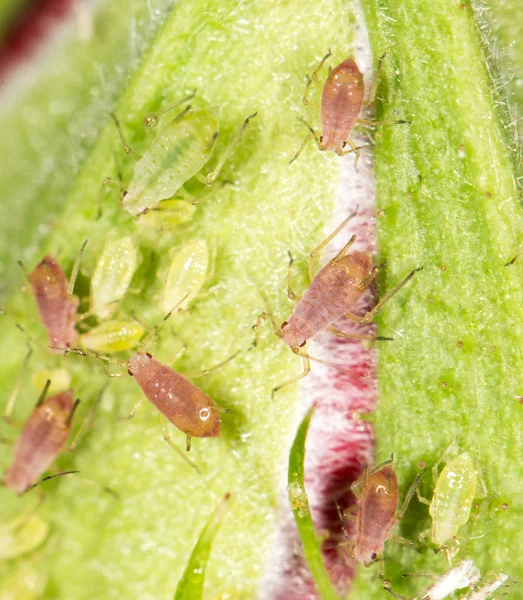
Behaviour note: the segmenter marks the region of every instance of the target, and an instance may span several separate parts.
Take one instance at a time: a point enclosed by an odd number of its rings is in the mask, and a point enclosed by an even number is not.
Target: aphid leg
[[[131,149],[129,145],[127,143],[122,129],[119,121],[115,114],[116,113],[110,112],[110,116],[113,120],[117,129],[121,142],[124,148],[124,150],[126,154],[130,154],[131,153]]]
[[[332,54],[330,48],[328,53],[323,57],[319,64],[313,72],[311,78],[307,77],[307,82],[302,100],[305,105],[318,109],[319,107],[311,103],[308,98],[310,88],[313,83],[316,84],[318,83],[318,75],[325,62],[330,58]]]
[[[102,183],[100,190],[99,198],[98,203],[97,217],[96,218],[97,220],[101,218],[103,211],[102,207],[106,189],[110,185],[116,185],[120,188],[120,192],[123,197],[124,190],[122,190],[122,184],[120,180],[115,178],[107,177]]]
[[[7,424],[11,422],[11,416],[15,403],[16,399],[18,395],[22,380],[28,365],[30,359],[33,352],[31,345],[27,343],[28,351],[25,357],[20,371],[16,380],[15,385],[12,392],[9,397],[7,402],[4,414],[4,420]]]
[[[287,291],[289,299],[296,301],[300,300],[301,296],[295,293],[292,288],[293,272],[293,266],[294,260],[289,250],[288,253],[289,257],[288,276],[288,291]]]
[[[236,146],[239,142],[249,124],[250,120],[254,118],[258,113],[256,112],[246,118],[242,126],[220,158],[217,165],[213,171],[207,175],[206,180],[206,185],[210,187],[218,176],[226,161],[233,152]]]
[[[402,519],[413,496],[418,489],[422,478],[426,470],[427,469],[423,469],[416,477],[410,487],[405,497],[403,504],[401,508],[397,514],[397,519],[400,520]]]
[[[262,324],[265,320],[269,320],[273,328],[274,333],[281,338],[283,334],[281,329],[278,324],[275,317],[272,313],[262,312],[258,317],[256,323],[252,327],[255,335],[252,347],[256,347],[259,341],[259,330]]]
[[[375,101],[378,86],[379,82],[379,76],[382,66],[383,61],[386,55],[386,52],[379,58],[378,62],[377,67],[374,73],[373,82],[368,98],[364,102],[364,106],[368,107],[369,106],[373,106]]]
[[[143,399],[139,399],[135,404],[127,416],[126,419],[132,419],[135,415],[137,411],[141,405],[143,401]]]
[[[408,282],[415,274],[415,273],[420,271],[424,268],[421,267],[414,270],[402,281],[391,290],[381,299],[379,301],[374,308],[367,312],[363,317],[359,318],[358,322],[363,325],[371,322],[375,315],[379,312],[386,302],[388,302],[401,288],[405,286]]]
[[[366,463],[363,468],[363,472],[361,476],[352,483],[350,487],[350,491],[354,494],[357,499],[361,496],[361,492],[360,485],[362,489],[366,484],[369,473],[368,472],[368,466]]]
[[[488,491],[482,471],[476,456],[475,465],[476,472],[477,478],[477,483],[475,497],[478,498],[486,498],[488,495]],[[478,489],[478,485],[482,489],[480,490]]]
[[[275,394],[283,388],[296,382],[308,375],[311,369],[310,364],[309,356],[306,354],[301,354],[298,352],[294,352],[302,357],[303,363],[303,371],[296,376],[286,381],[273,389],[271,393],[271,398],[274,398]],[[292,349],[295,351],[300,349]]]
[[[162,429],[164,439],[167,444],[188,464],[197,471],[198,475],[202,473],[196,464],[188,458],[186,454],[178,448],[172,440],[166,426],[165,425]]]
[[[69,451],[73,452],[76,448],[88,429],[90,428],[92,423],[94,419],[94,416],[101,402],[104,393],[109,384],[108,382],[102,389],[99,393],[95,401],[90,408],[87,414],[83,420],[80,426],[77,430],[69,446]]]
[[[304,123],[311,133],[305,139],[301,145],[299,149],[293,158],[288,164],[292,164],[300,155],[306,146],[309,141],[314,137],[319,149],[322,150],[320,139],[317,133],[303,118],[299,117],[299,120]]]
[[[316,137],[311,134],[306,136],[300,147],[294,156],[289,163],[290,164],[297,160],[300,155],[310,140]]]
[[[388,580],[383,580],[382,583],[384,590],[385,590],[391,595],[398,600],[411,600],[411,599],[405,596],[399,594],[393,591],[391,585],[392,587],[392,582]]]
[[[85,247],[88,241],[87,238],[83,243],[78,254],[73,267],[70,278],[68,292],[68,297],[71,298],[73,294],[75,284],[78,274],[80,266],[81,261]]]
[[[395,534],[391,534],[388,539],[393,542],[413,548],[417,550],[419,549],[417,544],[413,541],[403,537]]]
[[[144,126],[147,127],[156,125],[158,123],[159,117],[173,109],[190,100],[196,95],[196,88],[194,91],[180,100],[176,103],[154,114],[151,113],[147,114],[143,121]]]
[[[342,230],[351,219],[354,218],[357,213],[357,207],[356,210],[352,213],[329,235],[310,253],[309,258],[309,274],[311,282],[314,278],[312,267],[313,265],[313,261],[316,257]],[[348,250],[356,238],[353,235],[350,240],[344,247],[342,251],[344,253]],[[339,259],[344,255],[340,252],[333,260]]]

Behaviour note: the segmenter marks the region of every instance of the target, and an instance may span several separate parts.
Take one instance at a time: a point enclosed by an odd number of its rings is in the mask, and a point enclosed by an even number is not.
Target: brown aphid
[[[129,373],[142,389],[147,399],[174,425],[189,437],[216,437],[220,435],[220,420],[218,414],[218,409],[209,396],[185,377],[170,367],[159,362],[148,353],[136,352],[127,363]]]
[[[372,309],[362,316],[355,315],[351,311],[379,273],[379,268],[373,262],[371,253],[362,251],[347,253],[357,237],[353,236],[335,257],[313,277],[312,263],[316,256],[343,228],[356,213],[353,213],[310,254],[309,265],[310,284],[302,298],[292,290],[292,273],[293,259],[290,257],[288,280],[288,297],[297,301],[291,316],[279,326],[272,315],[263,312],[253,328],[258,329],[263,319],[270,318],[275,332],[295,353],[303,358],[304,368],[302,373],[274,389],[273,393],[307,375],[310,370],[309,355],[302,349],[317,332],[327,330],[342,338],[359,339],[389,339],[366,334],[346,333],[336,328],[336,323],[344,317],[361,325],[369,324],[385,303],[407,283],[421,268],[411,271],[407,277],[386,294]]]
[[[425,471],[419,473],[406,495],[404,503],[398,512],[399,497],[397,477],[391,459],[379,465],[368,473],[364,472],[363,477],[352,484],[351,489],[359,498],[356,519],[356,537],[350,548],[350,552],[353,558],[369,567],[383,550],[385,541],[389,539],[392,529],[403,516],[412,497]],[[414,546],[411,542],[400,537],[395,540]]]
[[[330,50],[313,73],[312,78],[308,79],[303,98],[304,104],[320,110],[322,131],[319,135],[308,123],[304,121],[310,132],[291,162],[296,160],[310,140],[314,138],[320,151],[332,151],[341,156],[354,152],[358,158],[360,149],[349,136],[356,125],[371,126],[410,123],[406,120],[390,121],[376,121],[360,117],[362,109],[373,105],[376,95],[378,76],[385,54],[379,59],[372,88],[366,101],[364,77],[354,58],[350,56],[337,66],[331,70],[323,86],[321,100],[321,108],[308,101],[311,84],[319,84],[318,74],[325,62],[331,55]]]
[[[80,400],[75,401],[71,390],[65,391],[47,398],[45,396],[50,384],[48,380],[36,405],[24,426],[14,448],[13,460],[4,478],[4,484],[19,495],[23,494],[33,486],[41,474],[45,472],[61,452],[69,434],[73,417]]]
[[[76,321],[76,315],[79,303],[78,299],[69,293],[69,283],[63,271],[57,261],[52,256],[47,255],[28,276],[40,316],[42,322],[47,329],[50,345],[54,347],[70,346],[77,336],[75,327]]]

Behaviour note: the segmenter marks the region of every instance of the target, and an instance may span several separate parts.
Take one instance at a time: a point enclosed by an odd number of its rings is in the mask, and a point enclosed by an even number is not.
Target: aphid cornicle
[[[351,557],[369,567],[377,557],[382,553],[385,541],[389,539],[392,529],[403,516],[424,472],[419,473],[408,491],[401,509],[398,512],[399,497],[397,477],[391,459],[377,466],[368,473],[364,472],[363,476],[352,484],[351,489],[357,496],[358,500],[355,529],[356,533],[354,541],[350,547]],[[413,544],[403,539],[405,543]],[[360,485],[361,489],[358,495]]]
[[[50,384],[48,381],[34,409],[26,422],[14,448],[13,460],[4,477],[4,484],[19,495],[25,493],[36,481],[41,474],[46,471],[60,453],[69,435],[73,417],[80,400],[75,401],[71,390],[66,391],[47,398],[45,397]]]
[[[379,60],[369,97],[365,101],[365,89],[363,75],[353,57],[350,56],[337,66],[331,70],[323,86],[321,101],[321,116],[322,132],[320,136],[308,123],[304,122],[311,133],[306,138],[291,162],[296,160],[311,139],[315,139],[320,151],[332,151],[341,156],[353,152],[358,156],[360,149],[350,137],[351,132],[357,124],[368,126],[409,123],[405,120],[393,121],[375,121],[360,117],[363,107],[373,105],[375,98],[379,73],[385,53]],[[325,62],[331,55],[330,50],[320,63],[307,83],[303,99],[305,105],[317,108],[308,98],[311,86],[318,83],[318,74]]]
[[[251,120],[257,113],[248,116],[240,129],[220,158],[214,170],[206,176],[198,175],[213,153],[219,133],[219,122],[218,109],[210,106],[194,110],[189,105],[177,116],[160,129],[156,137],[140,160],[136,163],[133,177],[124,196],[122,203],[125,210],[134,216],[140,216],[157,207],[162,200],[167,200],[179,192],[184,198],[190,195],[183,189],[183,185],[195,176],[208,186],[212,184],[219,174],[225,162],[233,151]],[[117,119],[114,118],[125,148],[129,148],[125,142]],[[152,122],[152,116],[145,123]],[[187,98],[171,108],[187,100]]]
[[[463,561],[443,574],[425,591],[410,598],[392,591],[390,581],[383,581],[383,588],[391,595],[398,600],[444,600],[458,591],[470,587],[479,581],[480,577],[479,569],[474,564],[471,559]]]
[[[275,332],[295,353],[303,358],[304,372],[273,389],[273,393],[281,388],[297,381],[308,374],[310,370],[309,356],[302,348],[318,331],[327,330],[342,338],[359,339],[381,339],[367,334],[346,333],[336,328],[336,323],[344,317],[362,325],[370,323],[385,303],[409,281],[419,269],[412,270],[407,277],[386,294],[371,310],[361,317],[351,312],[364,292],[378,275],[379,269],[373,262],[371,252],[347,252],[357,237],[352,237],[336,256],[313,277],[312,263],[317,254],[334,238],[355,214],[349,217],[310,254],[309,271],[311,282],[302,298],[292,290],[292,274],[293,258],[290,259],[288,281],[288,297],[296,302],[292,315],[278,327],[273,314],[261,313],[254,327],[257,333],[263,319],[269,318]]]

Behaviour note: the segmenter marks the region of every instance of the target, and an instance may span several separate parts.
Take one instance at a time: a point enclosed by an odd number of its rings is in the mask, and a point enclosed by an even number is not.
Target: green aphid
[[[217,108],[209,107],[192,110],[190,105],[161,129],[144,155],[136,164],[133,178],[123,199],[123,208],[134,216],[142,215],[158,206],[161,201],[171,198],[178,193],[185,197],[189,195],[181,188],[187,181],[196,176],[198,180],[208,186],[214,182],[227,159],[234,150],[249,122],[256,114],[250,115],[218,161],[215,169],[206,176],[198,175],[213,153],[219,133],[219,117]],[[145,122],[155,122],[152,117]]]

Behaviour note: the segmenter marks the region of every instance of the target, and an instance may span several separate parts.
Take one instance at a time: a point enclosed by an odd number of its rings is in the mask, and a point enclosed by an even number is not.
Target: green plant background
[[[70,270],[83,239],[89,239],[77,292],[88,298],[88,278],[107,239],[132,233],[143,259],[121,313],[133,310],[148,325],[160,319],[159,296],[171,254],[187,239],[203,238],[217,247],[216,274],[205,297],[164,326],[156,356],[167,363],[180,345],[174,329],[190,344],[177,366],[182,372],[208,366],[249,345],[255,316],[266,306],[258,288],[264,289],[274,310],[283,317],[292,309],[285,295],[287,249],[296,256],[303,285],[306,255],[320,238],[337,187],[339,160],[308,148],[296,163],[287,165],[306,133],[295,117],[307,114],[300,101],[305,76],[330,46],[337,62],[350,51],[354,24],[352,4],[342,1],[265,3],[222,1],[159,3],[114,0],[94,15],[91,39],[80,39],[74,29],[62,38],[53,56],[43,57],[40,75],[1,113],[0,174],[2,232],[0,248],[5,306],[0,367],[4,399],[10,394],[26,350],[18,322],[38,341],[30,370],[62,363],[45,351],[45,336],[16,260],[23,259],[30,268],[49,250]],[[375,419],[381,460],[394,452],[402,489],[408,488],[420,459],[433,463],[458,433],[462,447],[478,457],[490,494],[464,538],[465,551],[484,569],[503,569],[515,579],[523,575],[515,557],[521,555],[522,508],[518,490],[521,479],[520,333],[522,320],[521,263],[505,268],[521,241],[516,159],[491,92],[481,42],[471,5],[447,0],[393,3],[364,0],[374,55],[387,51],[376,107],[378,118],[393,119],[397,112],[413,121],[409,128],[384,128],[376,137],[376,173],[380,208],[380,260],[388,263],[381,283],[385,289],[416,265],[425,266],[414,286],[388,306],[380,318],[383,332],[394,334],[394,343],[379,346],[380,407]],[[132,421],[121,421],[141,394],[128,376],[110,382],[93,428],[74,454],[60,458],[59,468],[78,467],[82,476],[118,491],[119,499],[74,479],[49,481],[40,515],[52,525],[51,541],[25,560],[50,574],[45,598],[171,598],[201,529],[225,492],[233,494],[228,515],[214,544],[207,576],[207,599],[232,589],[254,598],[271,551],[278,514],[278,490],[295,424],[296,390],[290,390],[271,400],[270,389],[300,369],[299,361],[266,328],[261,346],[197,383],[232,414],[223,416],[223,434],[219,440],[195,440],[192,455],[204,474],[195,474],[162,440],[162,421],[151,406],[143,406]],[[172,232],[143,231],[117,207],[117,190],[105,194],[103,218],[95,221],[100,184],[119,167],[128,183],[135,158],[125,157],[107,111],[115,109],[137,157],[147,148],[152,135],[140,125],[145,113],[166,106],[196,86],[199,101],[221,106],[220,150],[250,112],[259,112],[222,177],[233,181],[200,206],[192,223]],[[401,589],[399,571],[444,570],[444,558],[388,544],[387,576]],[[84,404],[80,420],[107,380],[97,363],[69,356],[64,363]],[[401,534],[412,537],[430,525],[425,508],[414,504],[401,527]],[[384,598],[375,570],[368,570],[357,581],[355,597]],[[0,502],[11,515],[35,503],[36,496],[19,499],[0,489]],[[25,376],[15,417],[23,420],[37,396]],[[10,449],[1,449],[2,466],[8,464]],[[183,435],[172,430],[173,440],[182,447]],[[16,568],[12,563],[0,565],[1,573]],[[431,495],[427,477],[423,492]]]

